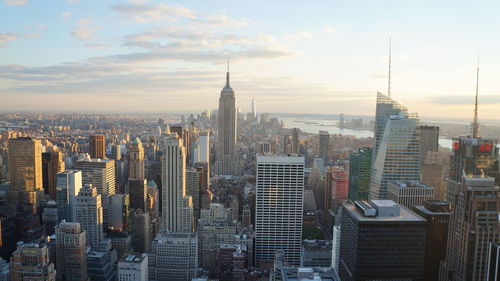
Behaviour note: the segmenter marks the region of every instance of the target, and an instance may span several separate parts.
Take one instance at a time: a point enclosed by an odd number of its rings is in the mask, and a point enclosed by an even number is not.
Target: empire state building
[[[236,141],[236,120],[235,95],[233,90],[230,86],[229,79],[229,66],[226,75],[226,83],[222,91],[219,99],[218,120],[218,136],[217,159],[217,167],[218,175],[233,175],[237,172],[236,165],[236,151],[235,147]]]

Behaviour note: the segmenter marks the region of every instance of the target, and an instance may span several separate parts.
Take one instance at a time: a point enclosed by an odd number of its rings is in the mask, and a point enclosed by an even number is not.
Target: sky
[[[249,112],[252,98],[256,99],[258,112],[345,114],[374,115],[376,92],[387,93],[389,37],[392,41],[391,96],[422,117],[463,118],[472,115],[476,81],[476,65],[480,64],[480,119],[500,119],[500,81],[497,68],[500,64],[500,1],[492,0],[469,1],[451,0],[387,0],[271,1],[187,0],[179,2],[152,0],[0,0],[0,111],[26,110],[31,111],[168,112],[200,112],[207,109],[216,109],[219,95],[224,84],[228,56],[230,61],[231,85],[235,91],[237,104],[242,112]]]

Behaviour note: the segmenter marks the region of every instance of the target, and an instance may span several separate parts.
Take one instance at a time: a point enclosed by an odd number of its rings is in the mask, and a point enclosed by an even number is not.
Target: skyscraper
[[[277,251],[283,251],[286,259],[291,265],[300,266],[300,254],[302,239],[303,205],[304,183],[304,157],[284,155],[276,156],[269,156],[257,155],[257,164],[256,187],[257,194],[256,201],[256,227],[255,250],[256,263],[258,266],[266,262],[272,262]]]
[[[129,171],[128,188],[128,192],[130,195],[130,204],[131,208],[145,210],[147,198],[147,181],[145,180],[144,163],[144,150],[141,142],[139,138],[135,138],[133,142],[128,145],[128,157]]]
[[[81,227],[86,231],[87,245],[93,248],[93,250],[97,250],[101,241],[104,239],[103,224],[103,211],[101,203],[101,195],[97,194],[97,190],[91,185],[84,185],[76,198],[76,221],[80,223]]]
[[[85,158],[77,161],[74,165],[74,169],[82,171],[82,182],[84,186],[90,184],[96,189],[98,194],[101,195],[103,212],[104,226],[107,227],[108,223],[108,196],[115,194],[116,185],[115,174],[115,161],[111,159],[95,159]]]
[[[47,152],[42,153],[42,176],[43,186],[46,194],[49,194],[50,199],[56,200],[56,181],[57,173],[63,172],[65,167],[61,151],[54,149],[54,150]]]
[[[31,137],[21,137],[14,139],[10,139],[8,148],[9,160],[10,187],[9,192],[8,212],[13,215],[18,211],[28,211],[36,215],[43,193],[42,170],[42,149],[40,140],[29,138]]]
[[[409,209],[413,209],[414,205],[422,205],[426,200],[430,200],[434,199],[434,187],[428,185],[420,181],[392,181],[388,183],[388,199],[393,201]]]
[[[319,150],[318,148],[319,154],[319,158],[323,159],[325,163],[327,163],[329,158],[329,140],[330,136],[328,132],[326,131],[319,131]]]
[[[199,133],[198,142],[197,153],[195,153],[195,157],[194,162],[197,163],[210,163],[210,133],[207,131],[203,131]]]
[[[299,129],[297,128],[293,128],[292,133],[292,153],[294,154],[298,154],[299,152]]]
[[[351,201],[366,200],[368,199],[370,180],[371,173],[372,149],[366,147],[358,148],[358,152],[350,155],[349,160],[349,185],[348,196]]]
[[[56,228],[56,255],[57,275],[59,280],[86,281],[88,280],[87,273],[86,250],[86,236],[85,231],[81,229],[80,224],[76,222],[66,222],[62,221]]]
[[[236,166],[236,130],[237,124],[235,102],[235,94],[229,83],[229,66],[226,75],[226,83],[222,91],[219,99],[218,120],[218,135],[217,158],[217,170],[219,175],[234,175]]]
[[[377,103],[377,109],[375,133],[375,147],[373,154],[369,194],[370,199],[387,199],[387,182],[397,180],[420,180],[420,164],[419,133],[418,128],[419,124],[419,120],[416,114],[408,114],[405,108],[389,98],[379,93],[378,92]]]
[[[144,151],[142,143],[139,138],[135,138],[133,142],[128,145],[127,150],[128,156],[129,174],[129,178],[136,179],[145,179],[144,168]]]
[[[99,135],[90,135],[89,138],[89,151],[90,157],[94,159],[95,158],[105,159],[106,157],[106,139],[104,135],[103,135],[97,134]]]
[[[419,134],[420,151],[420,161],[422,164],[425,163],[426,157],[428,152],[433,151],[437,151],[439,147],[439,127],[435,126],[429,126],[423,125],[419,127],[420,135]]]
[[[25,244],[21,242],[18,245],[17,249],[13,254],[9,263],[10,273],[10,281],[17,281],[34,280],[39,281],[56,281],[56,272],[54,268],[54,264],[49,261],[49,251],[47,245],[40,245],[36,243],[31,243]]]
[[[448,242],[446,258],[440,276],[440,281],[475,281],[486,280],[487,275],[488,255],[488,248],[490,243],[500,241],[500,222],[498,217],[500,208],[500,192],[499,188],[495,183],[495,179],[491,177],[479,176],[464,176],[460,184],[458,189],[455,193],[448,234]]]
[[[348,199],[348,189],[349,171],[344,168],[345,167],[335,166],[332,171],[332,193],[335,204],[337,207],[341,206],[344,201]]]
[[[57,174],[56,189],[56,197],[58,216],[59,220],[65,220],[69,222],[76,222],[76,197],[82,187],[82,172],[74,170],[68,170]]]
[[[174,135],[164,139],[163,145],[162,168],[162,190],[161,194],[162,198],[162,229],[167,231],[191,231],[186,229],[181,230],[181,226],[188,224],[183,220],[187,218],[184,214],[189,210],[185,210],[186,206],[186,190],[185,167],[185,149],[182,141],[183,140]]]
[[[426,229],[426,221],[411,211],[390,200],[373,200],[369,201],[357,201],[353,203],[344,203],[342,212],[341,225],[339,275],[342,281],[379,280],[402,280],[423,281],[422,276],[423,272]]]
[[[161,233],[153,241],[151,249],[148,255],[149,271],[149,280],[154,281],[168,280],[171,281],[189,281],[197,276],[198,266],[198,237],[196,233]]]
[[[254,120],[257,120],[257,113],[256,106],[256,102],[255,98],[252,98],[252,105],[251,103],[252,109],[252,116]]]
[[[423,280],[439,280],[439,269],[441,261],[444,261],[446,254],[446,250],[448,235],[448,231],[450,215],[450,204],[445,201],[433,200],[423,202],[423,205],[414,206],[413,211],[418,215],[427,220],[424,267]]]

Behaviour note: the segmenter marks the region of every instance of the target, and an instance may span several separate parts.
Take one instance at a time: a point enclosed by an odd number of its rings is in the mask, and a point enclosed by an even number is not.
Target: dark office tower
[[[14,220],[9,217],[5,217],[1,216],[0,219],[0,256],[4,259],[9,261],[11,254],[15,251],[16,247],[15,240],[15,231]]]
[[[426,221],[411,211],[389,200],[373,200],[369,201],[357,201],[353,203],[344,203],[342,212],[341,225],[339,275],[342,281],[389,280],[401,280],[424,281],[423,272],[426,230]]]
[[[90,135],[89,140],[89,151],[90,157],[94,159],[95,158],[105,159],[106,157],[106,139],[104,135]]]
[[[236,136],[237,120],[236,118],[237,114],[235,106],[235,94],[229,83],[229,66],[226,75],[226,83],[222,91],[219,99],[218,120],[218,135],[217,158],[217,167],[218,175],[232,175],[236,174]]]
[[[437,151],[439,147],[439,127],[437,126],[429,126],[423,125],[419,127],[420,131],[420,137],[419,141],[420,145],[420,161],[422,164],[425,163],[426,157],[428,152],[433,151]]]
[[[145,210],[147,198],[147,181],[145,180],[144,157],[144,150],[141,142],[139,138],[135,138],[133,142],[128,145],[128,157],[129,171],[128,188],[128,192],[130,195],[130,204],[131,208],[136,209],[140,209]]]
[[[292,153],[294,154],[298,154],[299,152],[299,129],[297,128],[293,128],[292,135]]]
[[[7,212],[11,215],[15,215],[17,211],[28,212],[37,214],[43,194],[42,171],[42,149],[40,140],[33,139],[28,137],[22,137],[14,139],[10,139],[8,148],[9,158],[9,164],[10,184],[8,200],[8,208]]]
[[[425,250],[424,267],[423,280],[430,281],[435,281],[439,280],[439,269],[440,263],[446,258],[446,248],[448,236],[448,231],[450,215],[450,205],[446,201],[433,200],[425,201],[423,205],[414,206],[413,211],[427,221],[427,226]]]
[[[86,281],[88,280],[87,276],[86,247],[86,232],[81,228],[80,223],[74,222],[66,222],[62,221],[56,228],[56,254],[57,280]]]
[[[500,280],[500,242],[493,242],[489,244],[488,258],[489,256],[488,267],[488,271],[486,281],[496,281]]]
[[[283,154],[288,154],[292,153],[292,137],[289,135],[285,135],[283,139]]]
[[[371,167],[372,155],[372,148],[363,147],[358,149],[358,152],[350,155],[349,162],[349,185],[348,196],[351,201],[366,200],[368,199],[370,180]]]
[[[54,151],[46,152],[42,153],[42,178],[44,190],[45,190],[45,194],[49,194],[50,199],[56,200],[56,192],[57,174],[64,171],[65,167],[62,152],[58,150],[52,150]]]
[[[319,131],[319,150],[318,148],[319,154],[319,158],[323,159],[325,162],[326,163],[328,162],[329,150],[329,140],[330,136],[328,132],[326,131]]]
[[[500,192],[494,178],[485,176],[464,176],[454,197],[453,210],[451,214],[450,223],[448,234],[448,239],[446,259],[440,271],[440,281],[481,281],[486,280],[487,275],[488,255],[488,248],[491,242],[500,241],[500,224],[498,215],[500,210]]]

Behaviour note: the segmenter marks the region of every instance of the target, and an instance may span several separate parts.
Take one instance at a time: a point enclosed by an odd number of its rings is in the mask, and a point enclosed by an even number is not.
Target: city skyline
[[[182,3],[153,1],[61,1],[53,6],[27,0],[7,0],[0,3],[0,7],[5,16],[1,17],[0,47],[4,56],[0,71],[0,92],[4,98],[0,110],[59,111],[153,112],[164,111],[200,111],[217,108],[216,98],[223,83],[226,58],[230,56],[232,80],[237,92],[237,105],[244,112],[251,112],[251,99],[256,98],[260,112],[308,113],[312,107],[318,113],[373,114],[376,91],[387,93],[388,39],[392,36],[392,97],[425,117],[472,116],[475,88],[475,69],[478,51],[481,55],[481,75],[479,85],[480,120],[497,118],[495,109],[500,101],[496,92],[500,85],[495,76],[496,54],[500,41],[491,35],[500,23],[496,18],[500,5],[492,1],[480,6],[464,1],[417,2],[377,1],[330,2],[319,5],[307,5],[292,1],[286,6],[287,18],[274,12],[285,8],[284,4],[276,2],[230,5],[225,1],[217,1],[210,6],[192,1]]]

